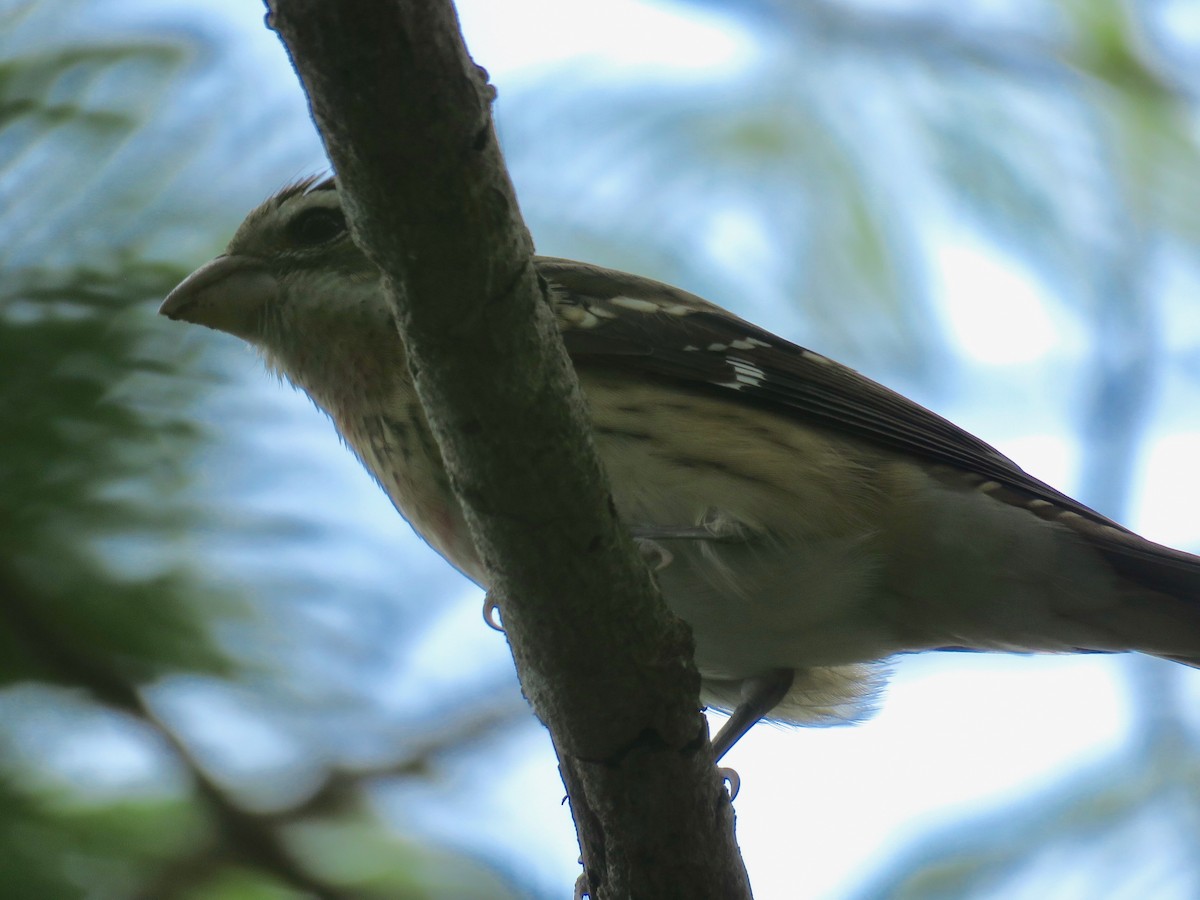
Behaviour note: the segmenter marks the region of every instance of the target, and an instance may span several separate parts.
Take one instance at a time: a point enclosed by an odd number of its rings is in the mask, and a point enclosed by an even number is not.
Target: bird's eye
[[[312,207],[301,212],[290,220],[285,227],[286,236],[293,245],[304,247],[314,247],[332,241],[346,232],[347,226],[343,212],[339,209],[328,207]]]

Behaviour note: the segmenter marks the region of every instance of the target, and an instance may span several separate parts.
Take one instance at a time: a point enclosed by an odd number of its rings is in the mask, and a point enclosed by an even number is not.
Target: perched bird
[[[619,515],[658,563],[657,580],[667,604],[693,628],[704,703],[735,713],[714,742],[718,758],[760,717],[798,724],[834,724],[870,713],[892,655],[927,650],[1142,652],[1192,665],[1200,665],[1200,558],[1151,543],[1031,476],[993,448],[948,421],[832,360],[773,335],[694,295],[648,279],[563,259],[539,258],[534,262],[545,283],[590,410],[597,448],[610,479]],[[284,189],[249,214],[222,255],[193,273],[165,299],[162,314],[234,334],[259,348],[267,363],[316,401],[415,530],[459,570],[486,587],[486,579],[416,395],[379,273],[350,238],[335,182],[307,180]]]

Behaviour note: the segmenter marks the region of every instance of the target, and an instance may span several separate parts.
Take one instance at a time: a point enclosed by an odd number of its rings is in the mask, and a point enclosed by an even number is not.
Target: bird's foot
[[[635,536],[634,542],[643,558],[654,572],[661,571],[671,564],[674,558],[673,554],[657,541],[648,538]]]
[[[500,608],[498,599],[490,590],[485,596],[482,612],[485,623],[491,628],[501,633],[505,630],[500,620]]]
[[[758,676],[745,679],[742,683],[740,701],[712,740],[715,762],[719,762],[724,756],[745,733],[779,704],[791,688],[795,677],[794,669],[775,669]]]
[[[729,797],[731,802],[735,800],[740,790],[740,777],[735,769],[728,767],[718,767],[717,772],[728,785]]]

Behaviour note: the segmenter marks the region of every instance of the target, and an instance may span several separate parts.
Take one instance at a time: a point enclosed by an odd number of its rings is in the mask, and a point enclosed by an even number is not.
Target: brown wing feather
[[[726,397],[810,424],[844,433],[915,458],[934,468],[942,466],[1001,500],[1072,527],[1092,543],[1123,576],[1147,586],[1190,597],[1200,596],[1200,558],[1150,542],[1025,472],[996,449],[933,412],[850,369],[770,333],[698,297],[668,285],[624,273],[557,259],[539,258],[539,271],[555,289],[557,301],[580,312],[579,316],[562,316],[564,341],[578,368],[609,367],[669,381],[682,388]],[[628,299],[648,301],[632,311]]]

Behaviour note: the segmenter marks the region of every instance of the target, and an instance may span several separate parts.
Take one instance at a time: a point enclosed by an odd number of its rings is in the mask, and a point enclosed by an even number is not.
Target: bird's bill
[[[277,297],[278,282],[260,261],[248,256],[222,255],[199,268],[172,290],[160,306],[159,313],[173,319],[202,325],[252,341],[258,338],[264,311]]]

